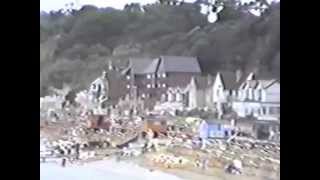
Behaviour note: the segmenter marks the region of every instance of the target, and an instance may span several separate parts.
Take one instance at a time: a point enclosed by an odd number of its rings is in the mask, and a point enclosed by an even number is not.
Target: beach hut
[[[215,138],[227,138],[232,135],[231,134],[232,129],[229,124],[231,124],[227,121],[219,120],[204,120],[200,123],[199,130],[199,135],[202,139]]]

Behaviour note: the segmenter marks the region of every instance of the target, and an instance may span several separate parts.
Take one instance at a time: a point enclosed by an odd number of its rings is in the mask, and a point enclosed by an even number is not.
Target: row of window
[[[161,73],[163,74],[157,74],[157,78],[166,78],[167,77],[166,73]],[[155,74],[148,74],[147,77],[147,79],[152,79],[150,78],[154,79],[155,78]]]
[[[162,88],[160,87],[165,88],[167,87],[166,84],[156,84],[158,85],[152,84],[147,84],[147,88]]]
[[[162,88],[160,87],[165,88],[168,86],[165,84],[156,84],[158,85],[154,84],[148,84],[145,86],[149,89],[150,88]],[[129,84],[128,83],[126,87],[127,87],[128,90],[131,86]]]
[[[245,113],[245,114],[256,113],[254,114],[269,115],[280,114],[280,107],[272,107],[266,108],[268,107],[262,107],[261,109],[259,108],[246,108],[244,109]]]
[[[166,73],[161,73],[163,74],[157,74],[157,78],[166,78],[167,77]],[[147,79],[154,79],[155,78],[155,74],[147,74],[146,78],[147,76]],[[130,74],[129,76],[128,74],[126,77],[127,80],[130,80],[131,78]]]

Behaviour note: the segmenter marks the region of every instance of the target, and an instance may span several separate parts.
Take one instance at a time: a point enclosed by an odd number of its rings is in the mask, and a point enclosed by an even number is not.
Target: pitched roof
[[[131,70],[133,74],[145,74],[156,73],[157,68],[159,61],[159,59],[141,58],[131,58],[130,61],[130,70]]]
[[[254,80],[248,80],[250,81],[246,81],[245,84],[246,85],[250,87],[248,88],[253,88],[253,89],[257,87],[259,83],[258,81]]]
[[[279,82],[275,79],[270,79],[272,80],[258,80],[258,81],[262,86],[262,88],[267,89],[268,88],[277,82]]]
[[[241,76],[237,81],[237,76],[235,72],[229,71],[221,71],[217,73],[220,73],[222,81],[224,85],[227,90],[234,90],[239,89],[242,84],[246,81],[247,77],[250,74],[245,73],[241,75]]]
[[[201,89],[202,90],[206,89],[212,85],[213,85],[214,81],[213,77],[212,79],[208,79],[210,78],[207,76],[197,76],[195,77],[194,77],[197,88],[197,89]]]
[[[124,77],[119,76],[118,73],[111,73],[109,74],[108,74],[109,92],[109,102],[117,102],[119,98],[125,96],[126,94],[126,81],[122,79]]]
[[[262,88],[265,89],[269,88],[271,86],[277,82],[280,82],[276,79],[271,79],[269,80],[249,80],[244,82],[241,86],[241,88],[244,88],[248,86],[249,88],[253,88],[254,89],[258,87],[260,84]]]
[[[184,72],[197,73],[201,73],[201,69],[198,61],[197,58],[193,57],[177,56],[162,56],[160,57],[161,63],[160,61],[159,71],[160,73],[167,72]]]

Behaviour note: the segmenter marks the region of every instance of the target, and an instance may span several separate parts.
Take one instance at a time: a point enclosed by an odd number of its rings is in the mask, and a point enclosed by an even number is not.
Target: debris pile
[[[156,155],[151,158],[152,162],[163,167],[168,168],[182,168],[187,166],[190,162],[189,160],[181,156],[179,156],[177,157],[171,154],[160,154]]]
[[[208,169],[212,167],[223,169],[228,173],[235,174],[242,174],[246,172],[246,168],[261,169],[278,172],[280,169],[280,142],[268,140],[262,141],[252,137],[246,137],[240,136],[241,132],[237,130],[234,126],[225,125],[221,126],[222,120],[219,121],[218,129],[212,129],[212,125],[205,131],[203,137],[199,127],[206,121],[199,117],[180,117],[176,115],[176,111],[181,109],[180,103],[169,103],[156,106],[157,113],[162,115],[151,115],[142,117],[134,113],[125,113],[132,105],[129,98],[120,101],[119,107],[112,106],[104,109],[101,105],[107,98],[108,85],[103,84],[101,78],[105,78],[105,74],[93,84],[90,90],[78,93],[75,99],[76,105],[69,105],[66,102],[65,93],[58,91],[57,95],[40,98],[40,161],[45,162],[51,158],[61,158],[72,162],[77,161],[85,161],[97,158],[102,158],[113,156],[124,158],[133,158],[140,157],[148,159],[156,166],[168,168],[187,168],[187,167]],[[215,137],[215,131],[219,131],[219,138]],[[170,112],[168,116],[160,112]],[[104,112],[104,110],[111,110],[111,112]],[[138,108],[140,112],[144,108]],[[227,132],[227,136],[223,135]]]

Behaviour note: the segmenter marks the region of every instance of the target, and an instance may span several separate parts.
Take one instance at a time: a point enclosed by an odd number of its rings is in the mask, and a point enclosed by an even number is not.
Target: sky
[[[77,9],[83,5],[88,5],[88,4],[97,6],[98,7],[112,7],[118,9],[123,9],[124,5],[130,3],[139,3],[142,5],[143,5],[156,2],[158,0],[40,0],[40,11],[44,11],[48,12],[52,10],[58,10],[65,7],[65,3],[66,4],[73,2],[76,6]],[[194,2],[197,0],[185,0],[185,2]]]
[[[76,8],[87,4],[94,5],[98,7],[112,7],[118,9],[122,9],[125,5],[126,4],[131,3],[135,3],[137,2],[143,5],[145,4],[152,3],[156,2],[156,0],[40,0],[40,11],[44,11],[48,12],[52,10],[57,10],[65,7],[65,3],[66,4],[73,2],[76,6]]]
[[[52,10],[58,10],[65,7],[65,5],[72,2],[75,4],[75,8],[79,8],[80,7],[87,4],[94,5],[98,7],[112,7],[118,9],[123,9],[124,5],[130,3],[139,3],[143,5],[156,2],[158,0],[40,0],[40,11],[44,11],[48,12]],[[281,0],[267,0],[267,2],[278,2]],[[185,0],[185,2],[193,2],[196,0]],[[251,0],[240,0],[243,2],[249,2],[253,0]]]
[[[108,179],[115,180],[152,180],[181,180],[181,179],[173,175],[160,172],[161,171],[150,171],[139,166],[132,164],[120,162],[116,162],[112,160],[106,160],[104,161],[97,161],[89,163],[82,165],[76,165],[67,163],[67,166],[63,168],[58,164],[48,162],[46,163],[40,163],[40,179],[45,180],[57,180],[55,179],[64,180],[91,180],[89,179],[98,180],[104,180]],[[59,164],[61,161],[59,159]]]

